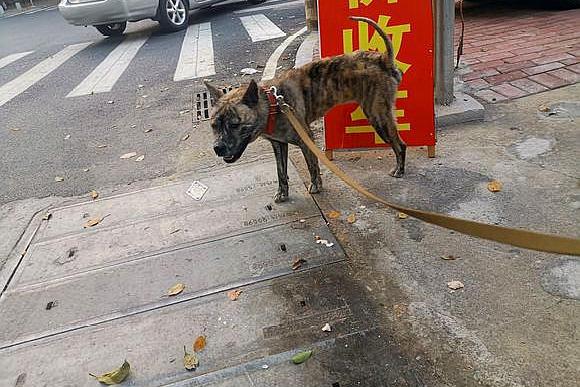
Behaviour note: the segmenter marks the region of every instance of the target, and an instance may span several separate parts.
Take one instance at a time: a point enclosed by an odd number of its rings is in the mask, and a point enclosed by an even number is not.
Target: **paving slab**
[[[265,352],[254,348],[260,329],[279,325],[286,307],[270,294],[271,290],[267,285],[252,298],[245,293],[238,302],[230,301],[224,293],[229,289],[263,284],[274,279],[296,275],[299,271],[344,261],[344,253],[327,228],[318,209],[301,184],[293,184],[290,202],[275,206],[271,199],[278,185],[272,160],[268,159],[199,173],[194,178],[209,187],[202,200],[196,201],[186,194],[190,180],[92,201],[86,201],[52,209],[50,220],[42,222],[33,234],[32,240],[0,299],[0,319],[1,385],[12,385],[18,379],[22,365],[26,364],[27,382],[39,386],[47,377],[55,385],[82,385],[95,383],[86,373],[114,367],[112,360],[139,352],[134,379],[144,385],[163,384],[190,377],[182,368],[180,356],[183,344],[191,345],[195,333],[208,335],[214,342],[207,351],[206,365],[215,356],[216,363],[208,368],[215,370],[233,364],[247,352],[250,358],[260,357]],[[350,314],[343,299],[330,299],[318,313],[343,318]],[[167,296],[167,289],[178,282],[185,284],[185,290],[175,298]],[[175,363],[159,364],[155,351],[174,357]],[[210,324],[220,329],[221,349],[208,330]],[[98,225],[88,228],[82,226],[94,216],[105,217]],[[317,236],[335,242],[331,248],[316,243]],[[306,263],[295,272],[291,264],[298,258],[306,259]],[[296,169],[290,166],[289,175],[293,181],[300,182]],[[232,330],[236,320],[244,323],[242,330]],[[228,341],[221,330],[228,328],[232,336]],[[58,362],[46,361],[56,353],[60,354]],[[237,342],[238,355],[227,349]],[[143,362],[140,357],[147,357],[150,364]],[[144,352],[137,349],[144,345],[148,349]],[[118,351],[121,343],[127,351]],[[245,310],[244,305],[257,311]]]

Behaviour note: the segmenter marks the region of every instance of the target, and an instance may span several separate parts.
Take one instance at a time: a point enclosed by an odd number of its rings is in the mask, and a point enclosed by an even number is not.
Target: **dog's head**
[[[259,111],[260,98],[258,84],[253,79],[249,85],[240,87],[225,94],[220,90],[206,81],[205,84],[209,91],[212,98],[215,102],[211,115],[210,122],[215,137],[214,150],[217,156],[222,158],[227,163],[232,163],[238,160],[242,155],[249,143],[257,139],[263,129],[264,123]]]

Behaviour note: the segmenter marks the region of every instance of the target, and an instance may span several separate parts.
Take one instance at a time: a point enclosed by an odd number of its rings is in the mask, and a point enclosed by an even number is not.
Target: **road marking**
[[[286,36],[286,33],[279,28],[269,19],[263,14],[252,15],[240,17],[241,22],[250,36],[252,42],[255,42],[268,40]]]
[[[150,34],[130,34],[80,83],[67,96],[67,98],[98,93],[109,92],[127,68],[141,47],[147,40],[148,40]]]
[[[239,10],[232,12],[235,14],[240,14],[271,9],[282,9],[293,8],[304,4],[304,0],[293,1],[287,2],[277,3],[269,5],[251,8]]]
[[[188,27],[183,41],[179,59],[174,76],[174,81],[178,81],[202,77],[210,76],[215,74],[213,43],[212,39],[211,22],[192,25]]]
[[[31,54],[34,51],[27,51],[29,52],[25,52],[12,54],[0,59],[0,69],[18,60],[27,55]]]
[[[262,81],[273,79],[275,75],[277,67],[278,60],[289,45],[297,38],[308,29],[304,27],[283,41],[276,49],[269,58],[266,64],[263,72]]]
[[[0,106],[1,106],[33,85],[42,79],[56,69],[66,61],[79,52],[91,44],[91,42],[87,42],[68,46],[59,52],[41,62],[20,76],[0,87]]]

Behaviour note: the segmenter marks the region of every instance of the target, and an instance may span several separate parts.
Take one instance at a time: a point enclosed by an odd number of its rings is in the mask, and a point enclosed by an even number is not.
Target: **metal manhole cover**
[[[208,120],[210,117],[211,101],[209,93],[206,89],[205,91],[198,92],[194,94],[194,110],[193,121],[198,122]],[[234,89],[234,85],[221,88],[224,94]]]

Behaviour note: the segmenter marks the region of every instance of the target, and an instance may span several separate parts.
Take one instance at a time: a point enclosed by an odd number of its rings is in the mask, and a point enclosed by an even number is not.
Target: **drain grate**
[[[195,94],[194,99],[194,107],[195,111],[194,113],[193,120],[197,122],[207,120],[209,119],[209,112],[211,105],[208,91],[203,91],[205,92],[200,92]]]
[[[194,110],[193,121],[198,122],[208,120],[210,117],[211,102],[209,94],[210,93],[206,90],[199,92],[195,93],[194,98]],[[226,86],[221,89],[223,92],[225,94],[234,89],[234,86]]]

